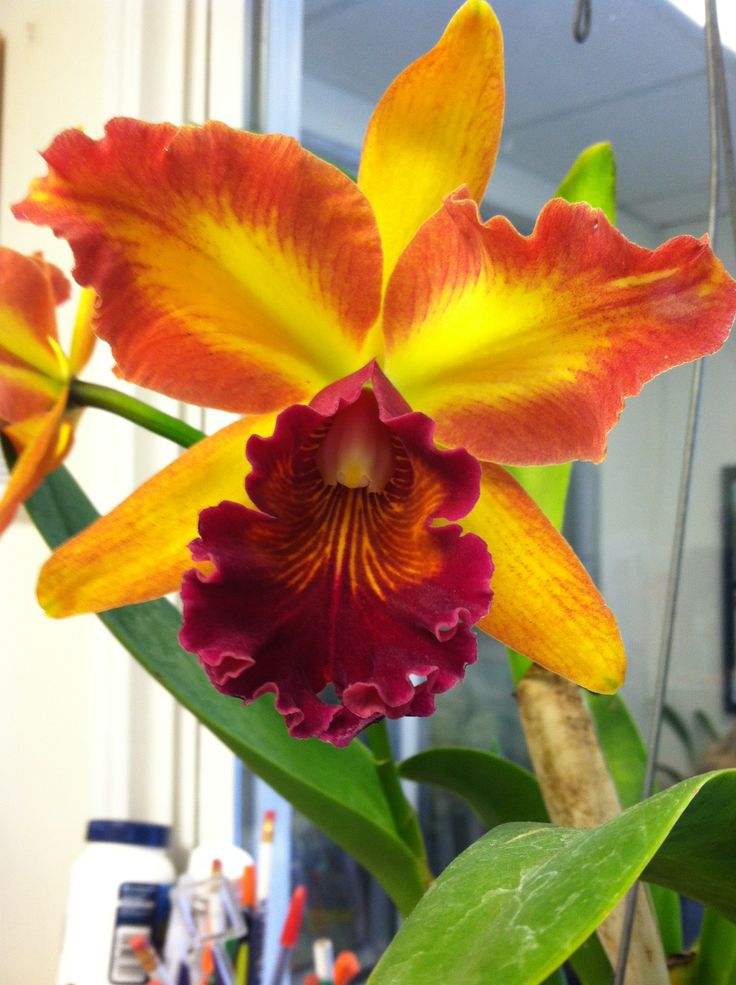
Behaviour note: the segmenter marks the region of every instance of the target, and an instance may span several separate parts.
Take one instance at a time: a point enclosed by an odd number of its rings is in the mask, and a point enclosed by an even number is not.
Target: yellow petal
[[[95,344],[95,337],[93,329],[94,321],[94,311],[96,299],[95,293],[90,289],[86,289],[81,292],[72,337],[71,350],[69,358],[70,375],[75,376],[82,370],[89,360]]]
[[[361,161],[359,184],[373,206],[378,221],[384,252],[384,281],[389,275],[399,255],[423,222],[441,206],[444,197],[463,184],[478,201],[482,197],[497,154],[502,124],[504,99],[502,34],[492,8],[479,0],[468,0],[454,16],[437,45],[398,76],[382,97],[368,125]]]
[[[612,693],[622,684],[625,672],[625,657],[622,640],[613,615],[573,551],[519,484],[500,466],[482,462],[481,494],[477,506],[462,523],[463,528],[481,536],[489,547],[495,567],[492,583],[494,595],[489,614],[479,621],[478,626],[508,646],[554,672],[593,691]]]
[[[187,545],[197,534],[198,514],[204,508],[228,500],[250,505],[243,484],[249,467],[245,454],[246,441],[253,433],[270,434],[273,429],[274,415],[265,415],[237,421],[194,446],[144,484],[116,508],[59,548],[42,568],[37,589],[39,601],[50,616],[61,617],[86,612],[96,612],[153,599],[178,589],[182,574],[194,565]]]
[[[19,451],[19,456],[11,472],[10,479],[0,502],[0,533],[8,526],[18,508],[38,487],[46,475],[57,467],[70,449],[72,438],[71,423],[63,420],[67,397],[65,389],[49,411],[24,420],[17,425],[6,428],[5,432]]]

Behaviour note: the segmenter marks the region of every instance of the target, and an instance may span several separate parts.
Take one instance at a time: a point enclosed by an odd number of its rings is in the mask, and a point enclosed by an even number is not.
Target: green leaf
[[[693,714],[694,719],[710,741],[717,741],[720,737],[711,719],[703,709],[696,709]]]
[[[500,824],[515,821],[547,821],[548,817],[537,779],[531,773],[499,755],[478,750],[452,747],[430,749],[409,758],[399,765],[399,772],[406,779],[434,784],[461,796],[489,829]],[[611,966],[597,938],[594,934],[570,959],[578,977],[584,985],[609,985],[611,977]]]
[[[273,696],[265,696],[249,706],[215,691],[193,656],[181,649],[176,641],[181,619],[177,610],[167,601],[161,600],[102,613],[99,617],[128,651],[182,704],[190,710],[246,764],[374,875],[406,915],[426,889],[429,874],[396,833],[394,822],[370,752],[358,741],[343,750],[316,740],[294,740],[288,734],[282,719],[273,706]],[[95,519],[97,512],[67,470],[62,468],[51,474],[26,504],[31,517],[51,547],[55,547]]]
[[[570,956],[569,961],[582,985],[610,985],[613,977],[613,970],[610,962],[597,935],[594,933]]]
[[[662,713],[662,721],[668,725],[679,739],[688,757],[689,762],[694,766],[696,759],[696,755],[694,743],[689,729],[681,715],[672,706],[665,704]]]
[[[602,209],[610,222],[614,224],[616,220],[616,169],[614,156],[610,143],[602,142],[586,149],[579,155],[568,174],[557,189],[557,196],[571,202],[586,202],[594,207]]]
[[[444,981],[475,985],[497,982],[507,985],[538,985],[584,942],[620,899],[656,853],[665,851],[692,810],[712,812],[721,821],[715,809],[727,793],[736,804],[736,771],[724,771],[690,779],[635,806],[596,830],[577,830],[544,825],[515,823],[495,828],[458,857],[435,882],[400,929],[369,979],[370,985],[429,985]],[[724,892],[736,898],[736,881],[732,870],[723,869]],[[733,839],[726,816],[726,829]]]
[[[623,699],[618,695],[608,695],[586,694],[587,701],[603,753],[623,808],[632,806],[641,800],[646,764],[646,748],[636,725]]]
[[[636,725],[623,699],[618,695],[601,695],[587,694],[587,701],[603,753],[623,808],[628,808],[639,802],[642,793],[646,764],[646,748]],[[651,886],[651,893],[665,952],[670,955],[679,952],[683,949],[682,926],[678,896],[671,891],[659,886]]]
[[[536,778],[528,771],[500,756],[480,750],[453,747],[429,749],[407,759],[399,765],[400,776],[414,781],[433,783],[457,794],[465,800],[488,828],[512,821],[545,821],[549,819]]]
[[[700,796],[689,807],[674,830],[644,871],[643,878],[667,887],[718,910],[726,918],[736,922],[736,787],[736,770],[725,770],[715,774],[704,774],[712,777]],[[668,789],[659,797],[684,788],[689,784],[702,778],[696,777]]]
[[[663,886],[650,882],[648,888],[658,924],[663,947],[666,955],[673,955],[681,952],[684,946],[682,920],[679,894]]]
[[[697,955],[691,975],[687,978],[689,985],[736,985],[736,926],[711,909],[705,909]]]

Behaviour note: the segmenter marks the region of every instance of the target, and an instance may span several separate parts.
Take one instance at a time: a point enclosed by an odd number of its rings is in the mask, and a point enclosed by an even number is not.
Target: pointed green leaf
[[[736,802],[736,771],[725,771],[691,779],[633,807],[596,830],[577,830],[537,824],[510,824],[495,828],[456,859],[434,883],[401,928],[369,979],[370,985],[428,985],[446,981],[474,985],[501,982],[505,985],[537,985],[575,951],[613,908],[657,851],[665,851],[680,822],[685,825],[691,809],[711,811],[727,793]],[[732,870],[722,874],[731,896],[736,898],[736,881]]]
[[[423,893],[429,876],[398,835],[369,750],[357,741],[342,750],[316,740],[293,740],[288,734],[280,715],[274,709],[272,696],[265,696],[247,707],[235,699],[220,694],[209,683],[194,656],[181,649],[176,641],[181,619],[177,610],[167,601],[161,600],[106,612],[99,617],[129,652],[183,705],[189,709],[247,765],[362,864],[381,883],[403,913],[408,913]],[[51,547],[55,547],[96,519],[97,512],[66,469],[56,470],[27,503],[28,512]]]
[[[453,747],[428,749],[400,763],[399,770],[402,777],[419,782],[433,783],[457,794],[465,800],[488,828],[512,821],[545,821],[549,819],[536,778],[529,772],[501,756],[480,750]]]
[[[646,748],[631,713],[620,695],[608,695],[586,694],[587,701],[603,753],[623,808],[631,807],[641,800],[646,764]]]
[[[616,220],[616,169],[614,156],[610,143],[602,142],[586,149],[579,155],[568,174],[557,189],[557,196],[571,202],[586,202],[593,207],[602,209],[612,225]]]
[[[682,716],[672,706],[665,704],[662,713],[662,721],[669,726],[680,741],[688,757],[690,763],[693,767],[697,759],[693,739],[691,733]]]

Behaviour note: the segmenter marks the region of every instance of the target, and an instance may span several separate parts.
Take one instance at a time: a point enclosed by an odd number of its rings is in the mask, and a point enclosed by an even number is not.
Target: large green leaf
[[[646,749],[635,722],[622,698],[618,695],[600,695],[588,694],[587,699],[601,747],[623,808],[631,807],[640,800],[643,788],[646,763]],[[679,897],[673,891],[653,884],[650,888],[664,949],[667,954],[682,952],[683,944]]]
[[[471,807],[488,828],[512,821],[545,821],[549,820],[537,779],[531,773],[499,755],[475,749],[451,747],[428,749],[400,763],[399,772],[406,779],[438,785],[461,796]]]
[[[727,795],[736,801],[736,771],[724,771],[690,779],[637,805],[602,826],[589,831],[543,825],[514,823],[497,827],[457,858],[430,888],[400,930],[369,979],[370,985],[431,985],[445,981],[476,985],[498,982],[507,985],[537,985],[575,951],[618,902],[648,863],[654,865],[660,853],[667,859],[680,826],[688,826],[688,815],[710,812],[720,825],[718,810]],[[722,862],[722,882],[733,903],[736,898],[736,880],[732,865]]]
[[[362,864],[379,880],[404,914],[409,912],[423,893],[429,875],[398,835],[370,752],[359,742],[339,750],[317,740],[292,740],[269,695],[246,707],[235,699],[219,694],[209,683],[194,657],[181,649],[176,641],[181,619],[178,612],[168,601],[160,600],[103,613],[100,618],[123,645],[180,703],[189,709],[247,765]],[[55,547],[97,518],[97,512],[66,469],[62,468],[50,475],[26,505],[32,518],[51,547]]]

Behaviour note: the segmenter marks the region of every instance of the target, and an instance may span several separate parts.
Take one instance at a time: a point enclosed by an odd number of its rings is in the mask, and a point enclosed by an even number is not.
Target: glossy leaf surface
[[[576,830],[536,824],[510,824],[496,828],[456,859],[437,880],[404,924],[370,978],[371,985],[433,985],[438,981],[461,981],[466,985],[485,985],[490,980],[510,985],[537,985],[575,951],[616,904],[654,855],[650,869],[664,866],[686,831],[692,840],[693,820],[709,813],[730,832],[729,819],[719,812],[728,796],[736,802],[736,771],[724,771],[690,779],[632,808],[601,827],[590,830]],[[736,897],[733,874],[729,877],[726,862],[722,861],[723,896]]]

